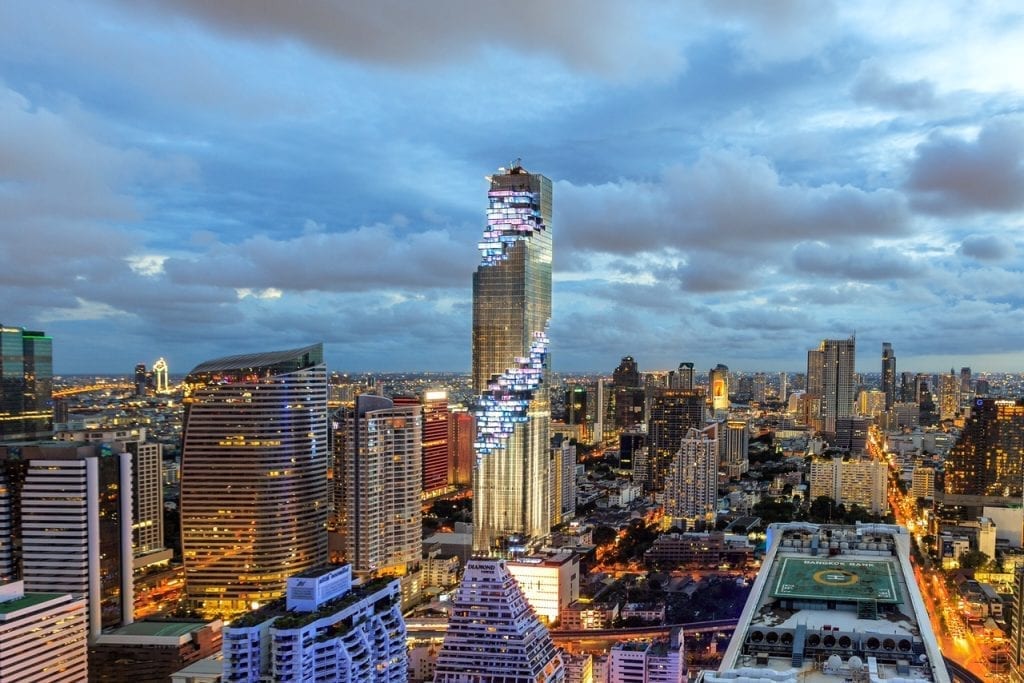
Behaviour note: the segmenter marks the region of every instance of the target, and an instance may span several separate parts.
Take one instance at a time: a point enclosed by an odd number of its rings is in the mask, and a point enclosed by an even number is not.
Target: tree
[[[614,542],[617,536],[617,532],[615,529],[608,526],[601,525],[596,527],[593,532],[593,542],[598,546],[608,545]]]
[[[978,569],[988,564],[990,557],[985,553],[974,549],[963,554],[959,559],[960,567],[966,569]]]

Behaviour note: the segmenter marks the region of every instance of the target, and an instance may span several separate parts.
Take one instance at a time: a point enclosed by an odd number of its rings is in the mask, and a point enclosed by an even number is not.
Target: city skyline
[[[0,6],[0,213],[3,322],[53,336],[55,373],[125,373],[162,355],[177,374],[209,357],[324,341],[328,366],[348,371],[463,370],[470,368],[471,291],[488,172],[517,158],[553,179],[560,242],[553,273],[552,370],[608,372],[628,353],[646,369],[671,369],[684,359],[703,371],[721,362],[733,369],[800,370],[805,349],[817,340],[857,334],[863,352],[857,371],[876,371],[881,342],[892,342],[902,369],[1016,371],[1024,365],[1021,345],[1024,202],[1024,89],[1008,65],[1024,60],[1024,21],[1019,9],[988,5],[784,3],[767,12],[761,3],[626,6],[610,2],[522,3],[512,32],[500,5],[458,2],[411,8],[375,3],[314,3],[292,10],[158,0],[54,3],[46,13],[23,1]]]

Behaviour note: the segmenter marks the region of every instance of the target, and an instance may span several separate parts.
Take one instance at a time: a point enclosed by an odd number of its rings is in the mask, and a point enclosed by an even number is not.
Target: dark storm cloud
[[[962,242],[958,251],[964,256],[981,261],[1002,261],[1012,258],[1016,252],[1013,242],[1003,236],[993,235],[969,235]]]
[[[364,291],[378,289],[467,286],[475,261],[475,244],[454,241],[447,231],[436,230],[413,232],[389,226],[375,225],[339,233],[307,233],[283,240],[262,236],[253,237],[236,244],[217,244],[206,253],[194,258],[175,257],[165,261],[164,268],[172,282],[183,283],[199,281],[232,288],[276,288],[287,291]]]
[[[806,239],[837,239],[903,235],[909,231],[909,214],[901,194],[885,189],[866,191],[853,186],[828,184],[813,186],[785,182],[767,159],[735,151],[705,149],[693,165],[668,167],[656,182],[644,182],[624,180],[597,185],[578,186],[566,181],[558,183],[562,238],[579,250],[628,254],[667,248],[686,250],[694,247],[726,251],[751,249],[753,245],[794,242]]]
[[[926,270],[922,264],[907,255],[889,248],[878,248],[852,251],[847,247],[839,248],[819,242],[804,242],[797,245],[792,252],[792,263],[800,272],[820,277],[857,280],[861,281],[896,280],[919,277],[925,274]]]
[[[1006,212],[1024,208],[1024,121],[1017,117],[1002,117],[988,121],[973,140],[966,140],[940,132],[933,133],[928,140],[917,146],[915,157],[911,160],[908,170],[907,188],[912,192],[915,205],[923,211],[936,214],[963,214],[981,211]]]
[[[399,0],[377,0],[373,2],[334,2],[330,0],[310,0],[300,3],[253,3],[247,0],[224,0],[212,3],[201,0],[145,0],[121,3],[132,10],[143,7],[153,11],[189,17],[233,35],[257,41],[269,39],[301,42],[337,56],[406,67],[476,58],[497,47],[523,55],[549,55],[574,68],[619,78],[639,72],[660,78],[683,68],[682,47],[669,40],[654,40],[651,32],[657,29],[658,14],[629,11],[630,7],[610,0],[563,0],[554,4],[543,0],[522,0],[514,5],[470,0],[439,0],[427,3],[410,3]]]
[[[862,66],[851,88],[851,94],[855,102],[883,107],[906,110],[925,109],[936,105],[935,85],[926,79],[911,81],[896,81],[880,66],[873,62],[866,62]]]

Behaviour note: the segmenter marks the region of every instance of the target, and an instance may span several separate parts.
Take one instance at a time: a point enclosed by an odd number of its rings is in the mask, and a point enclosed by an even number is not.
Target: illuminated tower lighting
[[[548,366],[548,326],[551,314],[552,229],[551,181],[542,175],[530,174],[517,163],[489,178],[487,224],[480,244],[481,262],[473,277],[473,387],[477,397],[474,412],[477,427],[473,479],[474,552],[485,554],[509,547],[513,537],[525,542],[545,536],[550,530],[548,459],[550,412],[547,378]]]

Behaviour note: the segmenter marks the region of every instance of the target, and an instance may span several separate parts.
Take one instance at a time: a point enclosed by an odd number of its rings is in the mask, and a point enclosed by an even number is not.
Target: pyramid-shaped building
[[[562,659],[554,646],[550,635],[527,602],[520,588],[502,560],[474,559],[469,562],[454,601],[447,634],[438,657],[434,683],[493,683],[509,681],[521,681],[533,683],[561,683],[565,677]]]

